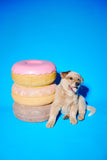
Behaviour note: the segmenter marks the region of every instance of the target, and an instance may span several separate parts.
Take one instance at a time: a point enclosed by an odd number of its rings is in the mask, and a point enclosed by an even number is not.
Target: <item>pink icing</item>
[[[56,84],[52,84],[42,87],[35,87],[31,88],[33,87],[26,88],[28,87],[18,86],[18,85],[14,83],[12,87],[12,92],[13,92],[22,96],[27,96],[25,95],[30,96],[36,96],[51,95],[53,93],[55,93],[56,89]]]
[[[38,75],[42,74],[51,73],[54,71],[56,71],[56,67],[55,66],[52,62],[43,60],[25,60],[17,62],[13,65],[12,70],[13,73],[24,75],[27,74],[33,74]]]

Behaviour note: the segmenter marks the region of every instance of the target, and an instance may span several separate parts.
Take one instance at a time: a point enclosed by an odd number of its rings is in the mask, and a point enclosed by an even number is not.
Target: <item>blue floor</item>
[[[63,160],[68,159],[73,160],[107,160],[107,107],[106,103],[107,97],[106,95],[107,63],[107,2],[100,0],[70,0],[57,0],[52,1],[46,0],[31,0],[27,1],[23,0],[5,0],[0,2],[0,61],[1,59],[0,68],[1,99],[0,110],[0,160],[34,160],[51,159],[55,160],[59,159]],[[88,104],[94,106],[97,111],[95,115],[88,117],[89,110],[86,114],[85,120],[81,122],[79,120],[77,125],[70,124],[69,120],[62,120],[63,114],[59,117],[54,128],[48,129],[46,127],[46,122],[40,123],[29,123],[18,120],[14,115],[12,107],[13,103],[11,95],[11,88],[13,84],[11,76],[11,69],[13,64],[18,61],[26,59],[39,59],[52,61],[56,66],[58,74],[59,72],[71,70],[80,73],[84,79],[84,86],[86,89],[85,97]]]

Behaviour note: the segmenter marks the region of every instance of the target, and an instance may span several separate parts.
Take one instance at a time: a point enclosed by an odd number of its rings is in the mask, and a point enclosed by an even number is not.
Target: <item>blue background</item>
[[[31,0],[27,1],[21,0],[0,0],[0,75],[0,88],[1,92],[0,97],[1,101],[0,108],[0,160],[19,160],[27,159],[25,160],[58,159],[74,159],[76,160],[81,159],[83,160],[88,159],[97,160],[107,160],[107,97],[106,93],[107,71],[107,0],[56,0]],[[56,66],[58,72],[72,70],[80,73],[84,79],[84,84],[89,90],[86,97],[88,104],[96,107],[97,111],[95,115],[88,117],[88,111],[86,114],[85,120],[75,125],[70,124],[69,120],[62,120],[63,115],[60,116],[54,128],[48,130],[45,126],[47,122],[39,123],[29,123],[18,120],[14,115],[12,107],[13,101],[11,97],[11,89],[13,82],[11,78],[11,69],[13,64],[18,61],[27,59],[40,59],[52,61]]]

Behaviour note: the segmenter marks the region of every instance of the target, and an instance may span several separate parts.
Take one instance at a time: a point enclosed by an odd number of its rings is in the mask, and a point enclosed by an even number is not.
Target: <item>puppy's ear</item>
[[[61,78],[65,78],[66,76],[70,71],[66,71],[68,72],[62,72],[60,73],[61,77]]]
[[[81,82],[82,84],[84,80],[81,76]]]

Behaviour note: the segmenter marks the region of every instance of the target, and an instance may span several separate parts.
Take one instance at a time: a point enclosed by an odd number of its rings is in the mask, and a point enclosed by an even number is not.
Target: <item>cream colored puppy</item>
[[[71,71],[67,71],[69,72],[63,72],[59,75],[61,75],[61,81],[59,85],[57,86],[56,91],[55,98],[54,102],[53,102],[51,107],[50,116],[48,121],[46,125],[47,128],[53,127],[55,123],[57,116],[60,110],[61,110],[63,114],[65,114],[66,115],[62,118],[65,119],[70,119],[70,123],[74,124],[78,123],[77,122],[76,116],[78,111],[79,113],[78,119],[81,120],[83,120],[85,115],[86,109],[89,110],[91,110],[91,114],[90,112],[89,116],[95,113],[95,111],[96,111],[94,107],[88,106],[86,105],[84,97],[77,94],[77,92],[81,84],[82,82],[83,84],[83,78],[78,73]]]

